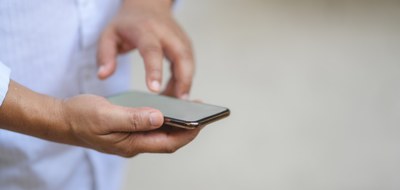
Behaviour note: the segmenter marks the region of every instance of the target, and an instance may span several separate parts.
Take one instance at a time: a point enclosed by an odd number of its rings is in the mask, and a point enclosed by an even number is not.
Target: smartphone
[[[181,128],[188,129],[194,129],[201,126],[214,122],[225,117],[229,116],[230,112],[228,108],[212,105],[183,100],[161,95],[153,94],[137,91],[131,91],[108,97],[108,99],[111,103],[122,106],[131,107],[149,107],[154,108],[159,110],[163,113],[164,117],[164,125]]]

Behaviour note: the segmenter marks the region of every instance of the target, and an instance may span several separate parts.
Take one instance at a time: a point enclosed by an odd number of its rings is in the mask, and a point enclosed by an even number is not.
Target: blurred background
[[[191,97],[210,103],[229,107],[233,113],[229,118],[209,125],[194,142],[171,155],[153,154],[144,154],[129,160],[123,189],[153,190],[158,189],[188,190],[240,190],[244,189],[259,190],[348,190],[383,190],[400,189],[400,1],[377,0],[373,1],[329,0],[308,1],[304,0],[182,0],[176,10],[176,17],[191,37],[195,48],[197,60],[197,71]],[[145,90],[143,62],[135,53],[134,58],[135,65],[134,88]]]

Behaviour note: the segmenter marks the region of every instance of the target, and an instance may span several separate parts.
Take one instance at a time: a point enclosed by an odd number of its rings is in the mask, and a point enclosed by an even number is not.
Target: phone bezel
[[[206,125],[213,122],[229,116],[230,114],[230,110],[228,109],[224,110],[224,111],[196,121],[188,121],[176,119],[177,118],[164,117],[164,125],[165,125],[182,128],[187,129],[194,129],[201,126]]]

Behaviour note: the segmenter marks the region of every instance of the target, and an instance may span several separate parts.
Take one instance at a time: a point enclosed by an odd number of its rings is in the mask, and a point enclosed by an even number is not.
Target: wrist
[[[37,97],[34,104],[32,104],[32,112],[37,109],[37,113],[31,113],[31,117],[27,117],[28,122],[34,130],[32,136],[35,136],[44,139],[60,143],[76,145],[76,142],[69,124],[67,115],[64,110],[64,101],[56,98],[41,94],[37,94]]]
[[[67,103],[65,100],[57,99],[53,99],[54,111],[55,118],[52,121],[54,122],[53,126],[57,126],[58,130],[58,134],[63,135],[57,139],[63,141],[60,143],[64,143],[74,145],[80,145],[77,140],[76,136],[74,134],[71,122],[72,119],[69,114],[67,109]]]
[[[62,101],[58,99],[45,95],[34,92],[22,86],[15,82],[11,81],[6,97],[0,109],[0,127],[4,129],[32,136],[44,139],[61,143],[73,144],[73,139],[66,121],[62,113]]]

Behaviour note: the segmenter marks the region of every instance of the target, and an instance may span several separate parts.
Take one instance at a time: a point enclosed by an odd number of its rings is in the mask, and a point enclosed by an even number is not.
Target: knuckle
[[[139,112],[134,112],[130,118],[130,123],[134,131],[136,131],[140,129],[142,124],[143,124],[143,119],[142,114],[138,113]]]
[[[183,37],[184,38],[180,38],[180,40],[179,44],[180,50],[183,54],[188,54],[186,55],[192,56],[193,54],[192,42],[191,42],[189,38]]]
[[[150,65],[146,66],[148,67],[148,71],[147,71],[149,75],[149,77],[153,78],[154,79],[161,79],[162,75],[161,77],[162,73],[162,70],[156,66]]]
[[[141,21],[141,26],[147,30],[152,30],[152,31],[157,29],[158,24],[159,23],[152,19],[144,19],[142,20]]]
[[[194,65],[193,58],[191,51],[186,49],[182,49],[184,50],[180,50],[180,52],[178,56],[178,59],[186,63],[188,67],[189,66],[193,66]]]
[[[144,47],[142,47],[140,51],[143,53],[141,54],[148,55],[152,55],[157,54],[155,55],[160,55],[162,54],[162,50],[160,46],[158,45],[153,44],[151,45],[147,45]]]
[[[185,60],[192,60],[193,58],[193,52],[190,45],[185,44],[181,42],[180,41],[176,47],[176,51],[178,56],[178,59]]]

